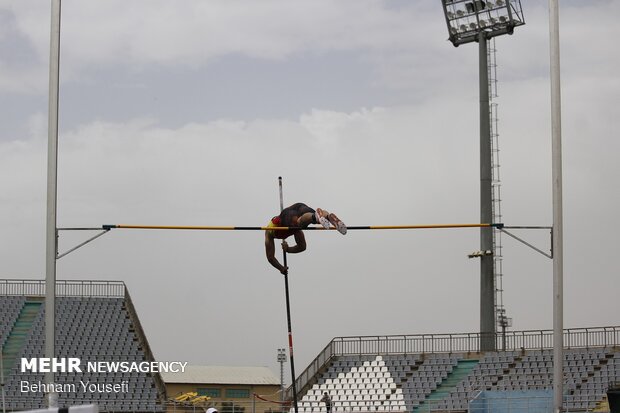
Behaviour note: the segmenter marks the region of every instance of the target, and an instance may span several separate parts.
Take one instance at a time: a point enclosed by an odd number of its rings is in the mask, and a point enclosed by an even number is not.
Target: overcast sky
[[[284,204],[303,202],[335,212],[349,225],[479,223],[478,45],[453,46],[449,43],[440,1],[368,0],[254,1],[64,0],[62,4],[60,114],[58,182],[58,227],[97,226],[104,224],[210,225],[261,226],[279,211],[278,176],[284,176]],[[58,261],[58,279],[121,280],[127,284],[156,358],[209,365],[266,365],[277,371],[276,349],[288,347],[283,278],[265,259],[262,232],[196,232],[116,230]],[[289,257],[293,331],[299,373],[334,336],[466,332],[479,331],[479,262],[466,256],[480,247],[478,229],[401,231],[308,232],[306,253]],[[619,0],[561,1],[561,33],[565,251],[565,327],[619,325],[618,275],[620,110]],[[45,221],[50,2],[41,0],[0,0],[0,277],[43,279],[45,265]],[[526,25],[496,40],[499,84],[499,123],[503,221],[508,225],[552,225],[549,65],[547,0],[523,0]],[[552,328],[552,261],[504,236],[504,303],[516,330]],[[517,233],[545,251],[551,246],[548,231]],[[61,252],[84,240],[85,233],[61,233]]]

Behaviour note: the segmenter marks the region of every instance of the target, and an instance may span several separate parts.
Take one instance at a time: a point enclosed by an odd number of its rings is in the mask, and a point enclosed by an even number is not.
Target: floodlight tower
[[[479,77],[480,113],[480,223],[492,223],[493,200],[492,177],[492,157],[490,123],[489,86],[487,49],[488,39],[505,34],[512,34],[515,27],[525,24],[523,17],[520,0],[442,0],[443,9],[449,34],[449,39],[455,47],[466,43],[479,42]],[[493,227],[481,228],[480,254],[481,264],[480,321],[480,350],[487,351],[496,349],[496,326],[494,302],[495,292],[495,281],[493,267]]]

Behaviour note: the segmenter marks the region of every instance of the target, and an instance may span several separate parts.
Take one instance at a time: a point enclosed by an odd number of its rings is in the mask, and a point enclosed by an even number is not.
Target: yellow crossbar
[[[326,229],[320,226],[302,228],[300,227],[278,227],[262,226],[258,227],[242,226],[176,226],[170,225],[166,226],[160,225],[136,225],[118,224],[116,225],[103,225],[101,229],[134,229],[157,230],[322,230]],[[462,228],[503,227],[503,224],[493,224],[483,223],[481,224],[438,224],[416,225],[395,225],[355,226],[350,226],[346,228],[349,230],[380,230],[403,229],[437,229]],[[336,228],[328,228],[333,231]]]

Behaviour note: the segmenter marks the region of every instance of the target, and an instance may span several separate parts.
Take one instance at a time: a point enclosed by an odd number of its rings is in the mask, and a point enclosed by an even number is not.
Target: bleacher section
[[[165,391],[157,382],[157,375],[137,372],[90,372],[84,367],[88,361],[124,361],[133,362],[152,361],[145,337],[140,337],[141,329],[133,317],[129,308],[131,304],[128,297],[96,297],[90,296],[68,297],[58,296],[56,300],[56,357],[81,358],[82,373],[55,373],[55,383],[62,385],[74,383],[78,391],[58,394],[60,406],[91,403],[98,404],[100,411],[119,412],[156,412],[165,410],[160,401]],[[5,366],[5,391],[8,410],[38,409],[46,405],[44,392],[23,392],[22,381],[32,384],[45,383],[44,373],[21,372],[19,359],[44,357],[44,327],[45,307],[41,296],[0,296],[0,305],[3,311],[0,320],[0,338],[4,343],[11,341],[17,353],[9,366]],[[127,391],[103,391],[101,386],[95,391],[83,391],[80,382],[99,384],[126,384]],[[27,334],[20,340],[13,339],[18,325],[27,326]],[[35,312],[30,323],[22,322],[24,310],[29,307]],[[12,360],[5,353],[5,361]]]
[[[361,355],[334,356],[315,378],[314,382],[299,401],[299,408],[302,413],[324,411],[325,405],[320,401],[324,392],[330,394],[335,412],[378,411],[407,412],[440,411],[464,411],[480,391],[527,391],[552,389],[553,367],[553,354],[551,349],[456,354],[444,353]],[[620,347],[598,347],[566,349],[564,355],[564,369],[565,409],[573,411],[593,411],[603,401],[609,384],[620,380]]]
[[[365,411],[374,410],[380,406],[387,405],[401,408],[394,410],[404,410],[405,404],[402,390],[398,390],[395,382],[388,369],[384,360],[380,357],[345,357],[340,360],[335,361],[325,374],[301,400],[299,406],[301,412],[308,412],[317,411],[324,391],[330,394],[336,411],[348,411],[361,408]]]
[[[14,324],[23,306],[25,299],[24,297],[14,296],[0,296],[0,308],[3,310],[0,313],[0,345],[4,346],[12,327]]]
[[[3,350],[2,354],[4,371],[3,373],[6,377],[11,368],[6,365],[11,361],[14,360],[17,355],[17,349],[13,346],[7,344],[7,340],[25,302],[25,298],[17,296],[0,296],[0,318],[0,346]]]

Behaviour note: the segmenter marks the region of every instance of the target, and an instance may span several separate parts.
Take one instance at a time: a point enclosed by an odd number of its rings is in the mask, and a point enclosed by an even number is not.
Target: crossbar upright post
[[[562,178],[562,150],[560,58],[559,19],[559,0],[549,0],[550,63],[551,97],[552,179],[552,201],[553,219],[552,242],[553,264],[553,361],[553,381],[554,401],[553,412],[559,413],[564,411],[563,398],[563,367],[564,353],[563,330],[563,205]]]
[[[46,227],[46,257],[45,326],[45,340],[44,349],[46,358],[51,359],[55,358],[55,301],[57,246],[57,172],[58,128],[59,88],[60,40],[61,0],[52,0],[51,7],[50,59],[49,66],[49,96],[48,135],[47,194]],[[52,408],[58,407],[57,393],[52,389],[47,394],[47,407]],[[45,376],[45,382],[53,389],[54,377],[54,372],[47,372]]]
[[[287,317],[288,337],[291,373],[294,412],[298,413],[296,378],[294,364],[293,339],[292,338],[292,327],[290,305],[290,300],[288,278],[288,273],[287,256],[286,251],[283,250],[283,264],[287,271],[284,276],[285,286],[286,305]],[[284,209],[283,202],[282,177],[279,177],[280,211]]]

